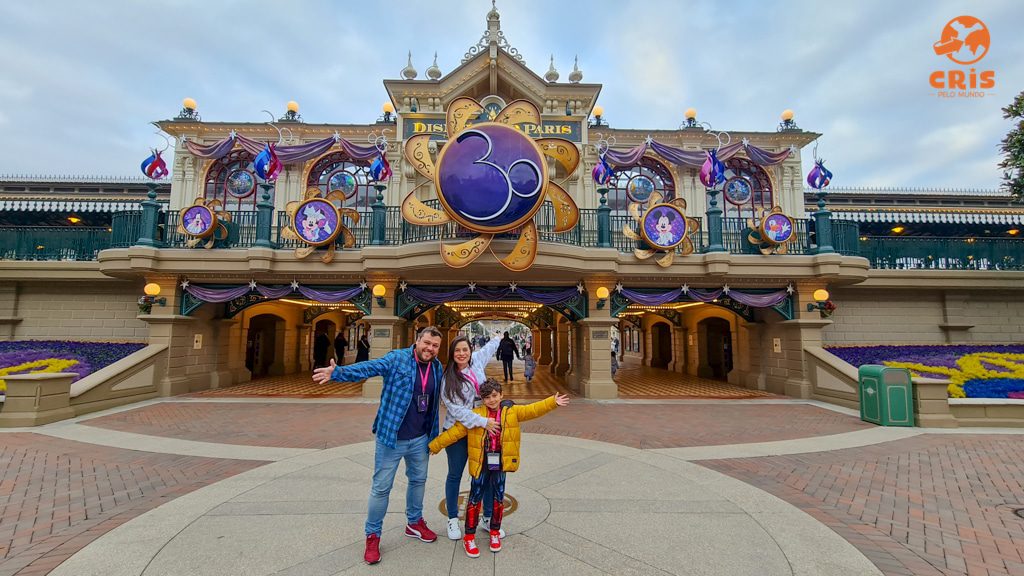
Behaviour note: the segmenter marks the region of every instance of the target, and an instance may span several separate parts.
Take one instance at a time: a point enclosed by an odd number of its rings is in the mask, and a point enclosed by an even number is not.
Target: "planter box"
[[[948,400],[951,412],[961,427],[1024,427],[1024,400],[1016,399],[986,398],[952,398]]]

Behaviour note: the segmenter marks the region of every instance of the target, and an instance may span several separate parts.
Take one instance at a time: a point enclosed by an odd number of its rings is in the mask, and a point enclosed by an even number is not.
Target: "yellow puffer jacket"
[[[555,409],[558,406],[553,396],[543,400],[526,405],[515,405],[501,408],[501,430],[502,470],[506,472],[515,472],[519,466],[519,449],[521,436],[519,422],[537,418]],[[486,429],[482,427],[467,429],[461,422],[457,423],[429,443],[430,453],[435,454],[468,435],[469,472],[472,477],[479,477],[483,465],[486,436]],[[474,409],[475,414],[487,417],[487,407],[481,406]]]

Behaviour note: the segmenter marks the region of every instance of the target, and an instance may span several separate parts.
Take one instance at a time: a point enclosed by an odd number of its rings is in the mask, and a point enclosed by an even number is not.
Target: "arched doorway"
[[[672,359],[672,340],[671,329],[669,325],[659,321],[651,326],[651,367],[658,368],[667,369]]]
[[[726,381],[733,367],[731,330],[729,321],[721,318],[708,318],[698,322],[698,327],[700,358],[698,368],[698,376]]]
[[[246,341],[246,367],[250,372],[253,378],[284,374],[284,341],[285,321],[276,315],[268,314],[262,314],[253,317],[250,321]]]

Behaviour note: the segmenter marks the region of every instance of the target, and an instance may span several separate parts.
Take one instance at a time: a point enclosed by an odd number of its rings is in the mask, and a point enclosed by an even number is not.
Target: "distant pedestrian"
[[[528,347],[524,352],[523,361],[524,359],[524,376],[526,379],[527,383],[531,383],[536,370],[537,363],[535,359],[532,355],[531,351]]]
[[[364,333],[357,342],[357,349],[355,362],[362,362],[369,359],[370,346],[367,335]]]
[[[319,331],[314,338],[313,349],[314,369],[323,367],[327,365],[327,360],[329,352],[331,346],[331,342],[325,331]]]
[[[344,365],[344,359],[346,350],[349,344],[348,340],[345,337],[343,331],[339,330],[334,342],[334,345],[337,363],[339,365]]]
[[[503,337],[498,346],[497,354],[497,358],[501,360],[503,364],[504,378],[506,384],[513,379],[513,360],[520,357],[518,349],[514,341],[510,337],[509,332],[505,331]]]

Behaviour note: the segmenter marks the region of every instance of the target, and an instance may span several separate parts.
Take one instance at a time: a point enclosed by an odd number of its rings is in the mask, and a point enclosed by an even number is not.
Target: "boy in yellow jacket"
[[[475,534],[482,504],[481,500],[485,486],[491,485],[494,499],[494,507],[490,522],[490,550],[497,553],[501,548],[500,528],[502,517],[506,472],[514,472],[519,468],[520,422],[540,417],[559,406],[566,406],[569,400],[567,396],[559,394],[528,405],[501,406],[502,396],[500,383],[493,379],[488,379],[479,387],[479,395],[484,405],[473,409],[478,415],[495,420],[500,424],[500,429],[490,433],[484,427],[468,429],[458,422],[431,442],[428,447],[432,455],[468,435],[469,467],[471,482],[469,501],[467,505],[465,535],[463,539],[466,552],[469,557],[479,557],[479,550],[475,541]]]

